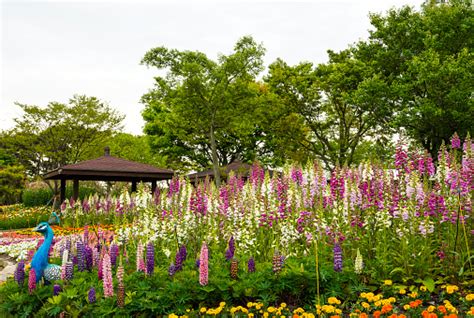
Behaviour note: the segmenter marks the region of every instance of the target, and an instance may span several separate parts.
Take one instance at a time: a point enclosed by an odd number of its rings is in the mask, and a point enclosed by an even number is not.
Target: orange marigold
[[[439,307],[438,305],[438,311],[439,311],[444,314],[448,313],[447,312],[447,311],[444,305],[440,305]]]
[[[393,308],[391,304],[387,304],[383,305],[383,306],[381,310],[382,314],[385,314],[391,311]]]
[[[374,318],[380,318],[381,314],[381,311],[378,310],[374,312],[373,315]]]

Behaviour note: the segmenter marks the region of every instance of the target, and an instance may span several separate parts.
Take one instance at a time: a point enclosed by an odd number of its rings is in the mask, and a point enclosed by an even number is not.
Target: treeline
[[[473,85],[474,81],[473,36],[473,9],[469,1],[452,1],[446,4],[425,3],[419,10],[409,7],[390,10],[384,14],[370,14],[372,29],[367,40],[356,42],[341,52],[328,51],[328,62],[320,64],[305,62],[290,66],[280,58],[265,69],[263,61],[265,47],[249,36],[239,39],[230,54],[211,59],[201,52],[183,51],[162,47],[153,48],[144,55],[141,64],[160,70],[154,86],[142,98],[145,137],[121,133],[123,116],[95,97],[74,96],[67,104],[52,102],[45,108],[19,104],[25,113],[12,130],[2,132],[0,139],[0,203],[10,201],[21,193],[14,189],[27,177],[38,176],[61,165],[101,156],[105,145],[111,146],[112,155],[184,171],[213,167],[218,174],[218,168],[237,159],[248,162],[257,160],[265,165],[279,166],[288,161],[303,163],[315,159],[321,160],[328,170],[343,164],[351,165],[367,158],[383,161],[392,154],[394,134],[401,135],[424,147],[435,159],[440,146],[456,132],[463,140],[474,126]]]

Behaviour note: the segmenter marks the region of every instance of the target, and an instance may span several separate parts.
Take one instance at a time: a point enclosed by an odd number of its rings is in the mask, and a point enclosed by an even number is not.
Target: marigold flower
[[[391,286],[393,284],[392,280],[385,280],[384,283],[384,285],[389,286]]]
[[[425,291],[427,290],[427,287],[423,285],[420,287],[420,290],[424,292]]]
[[[370,304],[369,304],[366,302],[362,302],[361,304],[363,308],[368,309],[370,308]]]
[[[467,294],[465,298],[467,301],[474,301],[474,293],[469,293],[471,294]]]
[[[399,294],[403,294],[402,295],[406,294],[406,290],[404,289],[400,289],[399,292]]]

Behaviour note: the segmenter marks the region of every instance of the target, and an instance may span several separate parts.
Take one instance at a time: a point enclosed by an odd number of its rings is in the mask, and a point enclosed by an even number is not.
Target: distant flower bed
[[[15,204],[17,205],[3,206],[0,207],[0,230],[5,230],[26,228],[30,228],[35,226],[41,221],[46,221],[51,213],[51,207],[25,207],[20,204]]]

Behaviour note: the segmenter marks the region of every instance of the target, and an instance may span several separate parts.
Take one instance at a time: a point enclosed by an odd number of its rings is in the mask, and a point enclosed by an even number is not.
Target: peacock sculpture
[[[59,218],[56,213],[53,212],[48,222],[43,222],[39,223],[37,227],[32,230],[41,233],[44,237],[44,241],[38,249],[34,255],[31,263],[31,267],[35,270],[37,284],[43,276],[46,283],[61,279],[61,266],[54,264],[49,264],[49,251],[53,240],[54,234],[50,224],[59,223]]]

